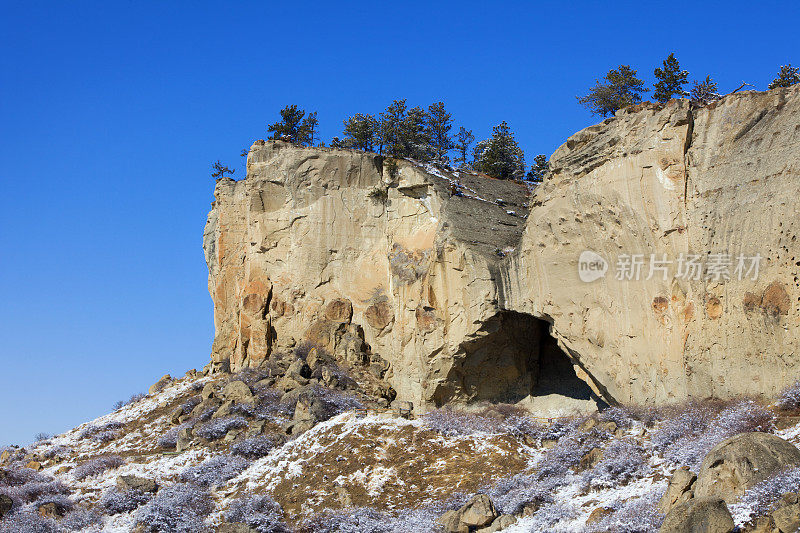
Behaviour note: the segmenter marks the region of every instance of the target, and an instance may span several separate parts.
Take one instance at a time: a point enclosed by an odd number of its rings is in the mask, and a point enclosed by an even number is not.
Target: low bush
[[[117,438],[124,427],[123,423],[116,421],[111,421],[107,423],[99,426],[91,425],[81,431],[78,438],[93,440],[97,442],[107,442]]]
[[[270,451],[276,447],[276,441],[272,438],[260,435],[237,442],[232,446],[231,451],[234,455],[238,455],[251,460],[257,459],[268,455]]]
[[[91,526],[99,526],[102,522],[102,518],[98,513],[93,510],[82,508],[77,508],[67,514],[60,522],[61,527],[68,531],[75,531],[96,530],[96,527]]]
[[[79,481],[102,474],[108,470],[117,468],[125,462],[120,456],[114,455],[107,455],[94,458],[85,462],[73,470],[73,476]]]
[[[190,467],[184,470],[180,475],[181,481],[190,482],[203,487],[216,486],[235,477],[245,469],[249,465],[249,461],[243,457],[235,455],[219,455],[211,458],[196,466]]]
[[[210,527],[205,522],[205,518],[214,510],[214,504],[209,494],[204,490],[194,485],[182,483],[162,488],[151,501],[141,507],[135,512],[134,519],[136,525],[144,527],[149,533],[198,533],[210,531]]]
[[[51,434],[40,432],[35,435],[34,438],[35,443],[42,443],[43,441],[47,441],[53,437]]]
[[[715,446],[727,438],[740,433],[755,431],[769,431],[773,425],[774,415],[751,400],[745,400],[726,406],[711,404],[690,404],[666,421],[652,437],[652,444],[663,453],[665,458],[678,465],[685,465],[696,471],[706,454]]]
[[[795,410],[800,408],[800,381],[796,381],[794,384],[784,389],[778,397],[777,406],[782,409],[789,410]]]
[[[738,503],[734,504],[735,509],[739,510],[748,517],[755,516],[763,516],[769,513],[784,494],[800,490],[800,466],[783,470],[747,489]]]
[[[292,529],[283,521],[283,511],[280,505],[267,495],[257,495],[253,496],[247,496],[234,500],[225,514],[226,522],[244,523],[261,533],[289,533]]]
[[[24,509],[13,513],[0,520],[0,533],[60,533],[60,529],[56,521],[51,519],[40,516],[35,509]]]
[[[242,416],[229,416],[210,420],[194,428],[193,434],[208,440],[216,440],[224,437],[230,430],[247,427],[248,423]]]
[[[157,442],[159,447],[169,449],[175,449],[177,445],[178,435],[181,430],[194,427],[192,422],[187,422],[171,428],[160,437]]]
[[[602,459],[592,468],[584,473],[584,478],[589,485],[594,487],[611,486],[617,486],[628,482],[632,479],[640,477],[648,473],[648,457],[644,449],[634,441],[624,439],[612,441],[603,451]]]
[[[198,395],[196,395],[191,397],[181,404],[181,408],[184,414],[191,413],[194,408],[202,402],[202,398]]]
[[[24,467],[19,467],[16,463],[11,465],[4,470],[5,475],[0,478],[0,493],[10,497],[15,508],[52,496],[67,494],[70,490],[60,482],[46,475]]]
[[[130,405],[134,404],[147,397],[147,395],[143,393],[134,393],[125,404],[126,405]]]
[[[586,533],[652,533],[658,531],[664,519],[664,515],[660,513],[658,504],[664,493],[664,488],[654,490],[640,497],[617,502],[611,505],[612,512],[594,524],[587,525]]]
[[[389,514],[372,508],[362,507],[339,510],[325,510],[303,523],[300,529],[303,533],[400,533],[431,531],[438,531],[439,527],[434,523],[438,515],[434,515],[429,509],[410,509],[401,511],[396,514]]]
[[[64,459],[68,458],[72,454],[74,450],[72,448],[62,445],[57,445],[49,448],[45,450],[42,454],[44,458],[49,460],[57,458]]]
[[[104,493],[99,501],[99,505],[110,515],[131,512],[150,501],[152,494],[135,489],[124,491],[115,488],[111,488]]]

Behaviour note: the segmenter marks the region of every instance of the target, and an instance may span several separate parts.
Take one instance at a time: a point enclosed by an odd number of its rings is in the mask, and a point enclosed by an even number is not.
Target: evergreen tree
[[[366,115],[358,113],[344,121],[344,138],[341,142],[343,146],[365,151],[374,151],[378,139],[379,129],[379,125],[377,119],[373,116],[368,114]]]
[[[300,128],[303,136],[305,137],[301,142],[309,145],[310,146],[315,146],[316,141],[319,141],[317,134],[318,123],[317,116],[317,111],[308,114],[308,115],[302,122]]]
[[[474,163],[475,169],[488,175],[500,179],[521,179],[525,171],[524,153],[517,143],[507,123],[503,121],[500,125],[494,126],[492,137],[477,144],[474,153]]]
[[[777,78],[770,83],[768,88],[772,89],[780,87],[788,87],[798,83],[800,83],[800,67],[792,67],[791,64],[781,66],[781,68]]]
[[[406,99],[392,101],[385,111],[380,114],[381,154],[385,150],[386,154],[393,157],[402,157],[402,126],[406,118],[407,108]]]
[[[469,152],[469,148],[475,140],[472,130],[468,130],[461,126],[456,137],[455,148],[458,152],[458,156],[455,160],[456,163],[460,163],[464,167],[467,163],[467,155]]]
[[[717,92],[718,90],[717,83],[712,80],[710,76],[706,76],[705,80],[699,83],[697,81],[693,81],[692,88],[690,92],[690,96],[692,100],[702,105],[706,105],[711,102],[720,98],[720,96]]]
[[[429,141],[432,147],[434,161],[440,165],[444,165],[448,164],[450,159],[447,153],[455,147],[450,132],[452,125],[452,115],[445,110],[444,102],[438,102],[428,106],[428,122],[427,127],[429,134]]]
[[[221,164],[220,160],[218,160],[212,164],[212,172],[211,176],[217,179],[221,179],[225,177],[225,174],[233,175],[235,173],[235,169],[231,169],[226,166]]]
[[[298,108],[295,104],[284,107],[280,112],[281,120],[268,126],[268,131],[272,133],[271,139],[282,140],[286,140],[293,143],[302,143],[302,133],[301,129],[305,115],[305,111]]]
[[[642,102],[641,95],[649,90],[644,87],[644,82],[636,77],[638,72],[627,65],[620,65],[617,69],[613,69],[604,76],[603,81],[598,80],[587,96],[577,97],[578,103],[590,109],[591,113],[603,116],[612,115],[618,110]]]
[[[681,70],[678,62],[673,53],[671,53],[666,60],[663,61],[663,68],[655,68],[654,73],[657,81],[654,86],[654,99],[662,103],[666,103],[674,96],[686,96],[687,94],[683,87],[687,83],[688,71]]]
[[[425,162],[432,160],[434,156],[428,126],[428,115],[422,107],[416,106],[409,110],[401,126],[401,139],[402,151],[400,156],[414,159],[418,161]]]
[[[549,163],[546,158],[545,154],[539,154],[534,159],[534,163],[526,176],[530,181],[541,182],[549,171]]]

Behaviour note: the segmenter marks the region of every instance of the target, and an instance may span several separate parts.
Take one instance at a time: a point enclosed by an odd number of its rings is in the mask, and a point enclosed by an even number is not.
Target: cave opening
[[[608,405],[579,374],[586,379],[592,378],[580,370],[575,360],[559,346],[558,342],[550,333],[551,322],[531,315],[512,311],[502,311],[487,321],[475,335],[460,345],[460,365],[454,368],[444,400],[485,401],[517,404],[533,412],[548,416],[571,412],[586,412],[604,408]]]

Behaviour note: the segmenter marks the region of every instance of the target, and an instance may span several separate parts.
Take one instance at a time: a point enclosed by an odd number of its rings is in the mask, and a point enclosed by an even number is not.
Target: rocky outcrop
[[[552,177],[537,190],[519,254],[510,259],[502,307],[548,318],[553,322],[552,332],[601,392],[622,403],[656,403],[687,398],[730,397],[740,394],[773,394],[792,382],[798,374],[800,249],[796,236],[800,230],[800,86],[761,93],[749,92],[731,95],[711,106],[692,110],[687,100],[672,100],[664,108],[646,103],[575,134],[551,156]],[[607,261],[605,276],[585,283],[578,274],[579,259],[583,251],[592,251]],[[683,256],[685,268],[694,255],[707,266],[730,260],[728,280],[707,271],[678,276],[678,262]],[[753,261],[745,261],[742,281],[736,271],[738,256],[748,257],[761,256],[757,280],[745,272]],[[617,269],[638,254],[644,263],[638,280],[630,269]],[[658,268],[650,274],[649,265],[669,267],[665,277]]]
[[[209,288],[214,301],[216,331],[212,359],[218,367],[235,369],[262,364],[272,353],[289,351],[305,343],[332,354],[343,364],[364,365],[383,360],[389,362],[386,377],[401,397],[418,405],[457,398],[470,399],[527,393],[531,386],[530,362],[536,356],[529,346],[542,330],[522,327],[514,316],[501,313],[495,282],[502,256],[513,252],[524,227],[528,187],[469,174],[444,173],[401,161],[396,177],[387,175],[380,156],[353,151],[293,147],[283,142],[256,142],[249,152],[247,180],[217,182],[214,206],[208,218],[204,244],[209,270]]]
[[[204,238],[215,317],[214,367],[241,370],[306,342],[334,355],[341,363],[375,368],[395,388],[398,398],[422,406],[456,400],[544,398],[557,393],[581,402],[600,397],[608,402],[648,403],[743,394],[772,394],[794,380],[798,372],[800,250],[797,239],[800,200],[800,87],[733,94],[708,107],[692,110],[687,100],[640,105],[571,136],[551,157],[552,176],[530,196],[526,186],[464,172],[445,172],[403,161],[391,177],[380,156],[353,151],[294,147],[282,142],[255,142],[249,153],[245,181],[218,180]],[[641,261],[641,272],[616,268]],[[745,271],[760,256],[758,275]],[[691,268],[698,260],[706,265],[699,274]]]
[[[714,497],[723,499],[729,504],[733,503],[741,497],[747,489],[784,469],[800,465],[800,450],[792,444],[777,436],[765,433],[753,432],[736,435],[727,439],[713,448],[703,460],[694,490],[697,497]]]

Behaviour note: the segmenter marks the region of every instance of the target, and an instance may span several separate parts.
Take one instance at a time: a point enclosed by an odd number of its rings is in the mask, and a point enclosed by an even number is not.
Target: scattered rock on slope
[[[661,533],[731,533],[734,528],[734,523],[731,515],[724,501],[720,499],[693,499],[674,507],[667,515],[659,531]]]
[[[774,435],[757,432],[736,435],[715,446],[707,455],[701,465],[694,491],[697,498],[715,497],[724,499],[728,503],[732,503],[739,499],[746,489],[767,478],[786,467],[800,465],[800,450],[790,443]]]

